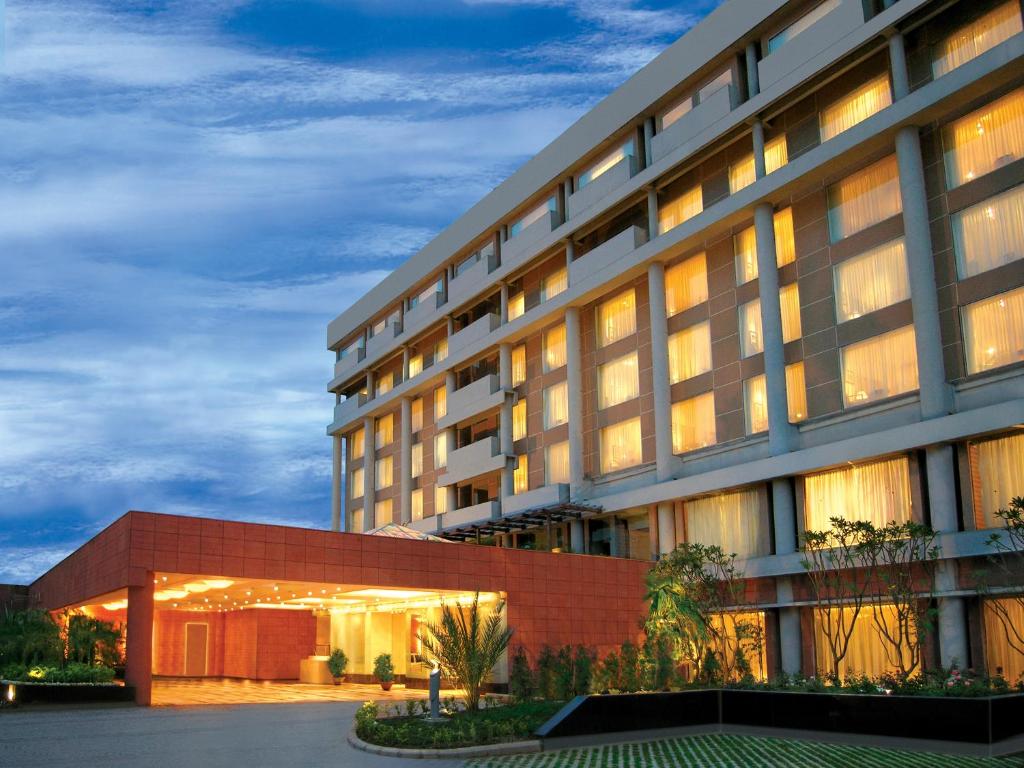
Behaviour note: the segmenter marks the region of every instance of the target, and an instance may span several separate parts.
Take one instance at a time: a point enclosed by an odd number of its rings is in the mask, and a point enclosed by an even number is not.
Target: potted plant
[[[340,685],[344,677],[348,662],[348,658],[342,649],[336,647],[331,653],[327,661],[327,667],[333,678],[334,685]]]
[[[374,675],[378,680],[383,690],[388,691],[392,686],[394,678],[394,671],[391,654],[384,654],[377,656],[374,662]]]

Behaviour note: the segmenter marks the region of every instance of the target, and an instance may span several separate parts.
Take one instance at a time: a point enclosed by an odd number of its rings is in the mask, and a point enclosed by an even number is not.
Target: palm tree
[[[479,593],[476,593],[471,605],[464,610],[446,603],[442,605],[441,622],[425,624],[420,637],[424,650],[437,662],[444,674],[466,691],[467,710],[471,712],[478,710],[481,685],[504,654],[512,636],[512,630],[502,625],[503,602],[499,602],[486,618],[482,616],[479,604]]]

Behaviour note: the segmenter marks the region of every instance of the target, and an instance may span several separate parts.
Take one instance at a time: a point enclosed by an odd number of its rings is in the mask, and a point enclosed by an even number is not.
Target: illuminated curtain
[[[602,303],[598,308],[598,324],[599,346],[603,347],[636,332],[636,308],[635,292],[632,288]],[[563,348],[564,346],[564,326],[563,328]]]
[[[881,527],[892,521],[901,523],[911,519],[911,495],[908,459],[904,456],[891,459],[846,467],[807,476],[805,480],[805,518],[807,530],[824,531],[831,529],[830,517],[840,517],[850,521],[867,521]]]
[[[1004,523],[994,514],[1001,509],[1008,509],[1010,501],[1017,496],[1024,496],[1024,432],[1006,437],[977,443],[977,463],[979,490],[980,511],[987,527],[1003,527]]]
[[[902,208],[899,186],[898,170],[895,156],[891,155],[831,186],[828,191],[829,207],[828,217],[831,241],[835,242],[900,213]]]
[[[766,376],[762,374],[744,381],[746,434],[750,435],[766,431],[768,427],[767,399],[766,394]]]
[[[517,464],[513,472],[513,494],[519,494],[529,490],[528,477],[528,455],[519,455],[517,458]]]
[[[673,384],[696,376],[711,370],[712,364],[711,356],[710,323],[706,321],[673,334],[668,340],[668,350],[670,381]]]
[[[602,474],[606,474],[634,466],[642,462],[642,436],[640,418],[635,418],[630,420],[622,422],[603,428],[600,432],[600,445],[601,449],[600,466]]]
[[[520,345],[513,348],[511,356],[512,378],[512,385],[517,386],[526,381],[526,345]]]
[[[445,416],[447,412],[447,389],[443,386],[434,390],[434,418],[435,422]]]
[[[817,22],[840,5],[840,0],[825,0],[778,33],[770,38],[768,44],[768,55],[776,51]]]
[[[599,409],[607,408],[635,398],[639,396],[639,377],[637,353],[634,352],[598,367]]]
[[[578,176],[577,189],[581,189],[612,168],[625,158],[634,155],[633,142],[629,141],[604,157],[588,170]]]
[[[837,321],[842,322],[859,317],[910,298],[908,274],[903,237],[835,265],[836,307]]]
[[[820,114],[820,126],[821,142],[827,141],[870,117],[892,103],[888,73],[882,73],[856,89],[838,101],[827,106]]]
[[[521,440],[527,436],[527,419],[526,400],[524,399],[516,403],[513,407],[512,413],[513,419],[513,441]]]
[[[708,392],[672,405],[671,417],[673,452],[678,454],[712,445],[716,442],[716,429],[713,392]]]
[[[856,406],[918,389],[917,357],[913,325],[899,329],[841,348],[844,399],[847,406]]]
[[[988,674],[992,676],[999,674],[1012,685],[1024,675],[1024,656],[1008,642],[1004,620],[1010,624],[1012,638],[1024,628],[1024,607],[1019,599],[1007,599],[987,599],[983,601],[985,648],[985,657]],[[1001,609],[998,613],[992,603],[998,603]]]
[[[698,184],[673,200],[662,205],[659,210],[659,233],[664,233],[702,212],[703,208],[702,187]]]
[[[393,459],[390,455],[380,459],[375,462],[375,488],[378,490],[391,486],[393,482]]]
[[[945,126],[943,132],[944,158],[948,188],[952,188],[979,177],[1024,157],[1024,90],[1018,89],[1010,94]]]
[[[412,356],[409,360],[409,364],[408,375],[410,379],[418,375],[423,369],[423,356],[420,354]]]
[[[416,443],[412,445],[411,454],[411,477],[415,478],[421,476],[423,472],[423,443]]]
[[[560,294],[566,290],[568,286],[568,274],[567,269],[563,267],[545,278],[542,285],[541,300],[546,301]]]
[[[836,612],[841,610],[847,613],[846,626],[854,624],[846,655],[840,663],[838,671],[840,678],[864,675],[874,677],[897,672],[898,668],[889,661],[886,646],[880,638],[874,612],[879,611],[879,619],[889,627],[890,634],[896,632],[895,608],[890,605],[877,606],[865,604],[855,618],[851,618],[855,609],[848,607],[830,609],[828,620],[836,626],[837,622]],[[826,637],[820,623],[822,615],[815,612],[815,648],[819,671],[830,670],[831,655]]]
[[[351,511],[349,518],[349,532],[361,532],[363,529],[363,517],[364,515],[362,507]]]
[[[394,439],[394,421],[392,413],[376,419],[376,423],[375,444],[377,448],[381,448],[391,444]]]
[[[567,388],[567,382],[563,381],[548,387],[544,391],[544,428],[548,429],[566,423],[568,419]]]
[[[737,285],[742,285],[758,277],[757,249],[756,244],[756,232],[754,226],[750,226],[734,236],[733,240],[736,265]]]
[[[566,333],[564,324],[548,330],[544,335],[544,371],[548,372],[564,366],[566,362]]]
[[[754,160],[753,154],[751,154],[729,167],[729,176],[730,194],[734,194],[754,182],[756,178]]]
[[[788,207],[775,213],[773,217],[773,225],[776,249],[776,262],[778,267],[794,262],[796,258],[793,220],[792,215],[792,208]]]
[[[350,448],[350,457],[353,459],[363,458],[365,445],[365,432],[363,428],[359,428],[351,434],[348,441]]]
[[[766,142],[764,150],[766,170],[767,175],[774,172],[788,163],[788,148],[785,133]]]
[[[411,404],[411,431],[416,432],[422,430],[424,425],[423,416],[423,398],[415,398]]]
[[[364,471],[361,467],[352,471],[351,475],[350,490],[350,498],[358,498],[364,496]]]
[[[434,501],[434,514],[437,515],[443,514],[447,512],[447,488],[442,486],[435,486]]]
[[[524,314],[525,310],[525,292],[520,292],[508,299],[508,320],[511,321],[516,319]]]
[[[759,298],[739,306],[739,325],[741,345],[741,355],[745,358],[763,351],[763,340],[762,323]]]
[[[730,639],[725,648],[725,665],[732,669],[736,669],[736,650],[739,646],[744,652],[744,657],[749,666],[750,675],[756,680],[767,681],[766,669],[765,630],[765,615],[763,611],[750,612],[731,612],[724,615],[710,615],[710,624]],[[742,623],[756,628],[762,641],[758,649],[752,640],[736,641],[737,625]]]
[[[434,445],[434,468],[439,469],[447,466],[447,434],[443,432],[435,436]]]
[[[374,526],[379,527],[387,524],[393,522],[393,510],[391,498],[377,502],[375,505],[375,511]]]
[[[438,341],[435,346],[434,355],[434,361],[435,363],[446,359],[448,355],[448,340],[446,338]]]
[[[1024,184],[1002,193],[954,214],[951,221],[959,276],[963,279],[1024,258]]]
[[[394,372],[390,372],[378,377],[375,392],[378,397],[390,392],[393,387],[394,379]]]
[[[781,319],[784,344],[800,338],[802,334],[799,293],[798,286],[795,282],[780,288],[779,298],[780,296]]]
[[[424,506],[423,501],[423,489],[416,489],[411,492],[411,520],[421,520],[423,517]]]
[[[788,417],[791,423],[797,423],[805,419],[807,414],[806,391],[803,361],[789,365],[785,367],[787,392]]]
[[[708,297],[707,271],[705,254],[701,253],[669,268],[665,272],[666,314],[670,317],[692,307],[707,301]]]
[[[726,554],[734,553],[739,557],[766,554],[767,535],[760,508],[759,493],[755,490],[746,490],[737,492],[726,493],[685,501],[687,542],[708,545],[719,545]]]
[[[935,48],[932,64],[933,77],[940,77],[983,53],[1022,31],[1021,17],[1019,4],[1014,0],[996,8],[958,30]]]
[[[547,485],[569,482],[569,445],[568,440],[545,447],[545,481]]]

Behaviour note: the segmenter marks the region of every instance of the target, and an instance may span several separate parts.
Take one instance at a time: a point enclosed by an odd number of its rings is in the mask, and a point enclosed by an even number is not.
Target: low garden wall
[[[12,681],[2,680],[0,684],[0,694],[5,705],[20,705],[36,703],[67,704],[133,702],[135,697],[135,690],[133,686],[127,686],[115,683],[51,683]]]

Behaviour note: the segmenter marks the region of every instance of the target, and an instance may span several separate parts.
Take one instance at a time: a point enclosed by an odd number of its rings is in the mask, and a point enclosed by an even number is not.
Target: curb
[[[371,744],[360,739],[353,728],[348,734],[347,741],[354,748],[368,753],[382,756],[418,759],[461,758],[537,753],[543,751],[540,740],[530,740],[446,749],[424,749],[389,747]]]

